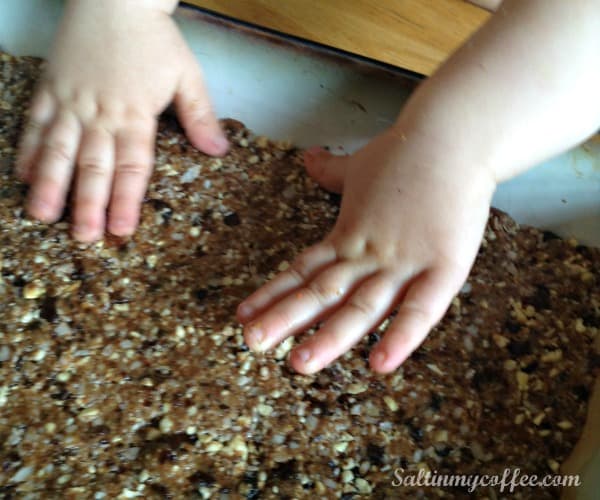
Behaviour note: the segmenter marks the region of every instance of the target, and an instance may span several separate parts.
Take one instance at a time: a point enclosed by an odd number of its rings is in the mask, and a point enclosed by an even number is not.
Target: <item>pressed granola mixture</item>
[[[51,227],[28,219],[22,210],[26,188],[11,177],[16,144],[39,61],[0,53],[0,498],[354,498],[471,498],[466,488],[394,488],[394,471],[401,468],[406,474],[423,469],[442,473],[501,474],[507,466],[542,475],[554,473],[573,447],[583,424],[589,391],[599,367],[600,287],[600,252],[528,227],[520,227],[506,215],[493,210],[475,268],[442,322],[422,346],[394,375],[376,376],[368,371],[367,354],[380,332],[373,332],[349,354],[316,376],[293,374],[285,359],[294,342],[293,338],[265,356],[249,353],[233,315],[238,302],[292,259],[302,248],[321,239],[334,224],[339,201],[316,186],[303,172],[299,152],[289,145],[254,136],[237,121],[224,122],[234,148],[225,159],[211,159],[191,148],[172,118],[164,117],[159,130],[156,169],[143,207],[141,225],[134,238],[124,239],[107,236],[100,244],[80,245],[69,238],[67,218]],[[483,487],[473,494],[482,498],[555,498],[558,489],[518,489],[512,494]]]

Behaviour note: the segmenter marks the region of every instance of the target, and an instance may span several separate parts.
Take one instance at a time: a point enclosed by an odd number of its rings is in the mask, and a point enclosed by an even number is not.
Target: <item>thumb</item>
[[[320,185],[325,189],[337,193],[341,193],[343,189],[345,173],[349,156],[337,156],[333,155],[323,148],[316,146],[305,151],[304,156],[305,167],[309,175]]]
[[[219,124],[213,110],[212,105],[199,68],[195,61],[191,61],[180,82],[175,98],[175,105],[178,117],[190,142],[198,149],[207,154],[215,156],[221,156],[227,153],[229,146],[227,139]]]

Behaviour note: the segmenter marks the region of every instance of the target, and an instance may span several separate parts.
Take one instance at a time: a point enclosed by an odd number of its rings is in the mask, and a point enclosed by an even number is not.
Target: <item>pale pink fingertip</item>
[[[222,156],[224,155],[229,151],[230,143],[224,135],[220,135],[215,138],[211,141],[212,151],[211,153],[217,156]]]
[[[386,353],[383,350],[379,349],[371,353],[370,358],[370,366],[374,371],[383,373],[388,371],[385,366],[387,359]]]
[[[237,311],[237,317],[240,321],[244,322],[251,318],[254,312],[254,309],[249,305],[245,303],[242,303],[238,306]]]

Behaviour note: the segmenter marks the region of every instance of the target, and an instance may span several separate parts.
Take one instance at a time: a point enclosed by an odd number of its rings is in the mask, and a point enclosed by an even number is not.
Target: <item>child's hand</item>
[[[245,339],[252,348],[263,350],[319,321],[326,320],[319,332],[293,351],[290,362],[302,374],[317,371],[337,358],[382,321],[395,305],[399,305],[398,315],[370,356],[371,368],[384,373],[395,369],[418,346],[441,316],[467,276],[481,239],[495,185],[587,138],[598,129],[600,113],[600,67],[597,63],[600,44],[600,6],[597,1],[505,0],[497,14],[414,93],[400,115],[397,125],[349,158],[337,158],[319,150],[306,155],[307,170],[326,188],[343,192],[341,212],[335,227],[325,241],[304,252],[290,268],[256,292],[239,306],[238,317],[245,325]]]
[[[30,121],[23,135],[17,165],[17,176],[31,184],[27,209],[32,216],[47,222],[55,221],[60,217],[73,179],[73,231],[76,239],[90,241],[101,237],[105,228],[116,235],[128,235],[135,231],[147,182],[152,170],[157,117],[174,98],[179,117],[191,142],[204,152],[214,155],[224,154],[229,146],[212,111],[197,63],[168,13],[177,5],[171,0],[138,1],[132,0],[75,0],[69,3],[43,79],[38,86],[30,111]]]
[[[495,182],[488,171],[454,163],[444,154],[436,154],[427,139],[414,132],[401,133],[397,127],[381,135],[362,150],[349,157],[335,157],[320,149],[306,152],[305,160],[308,171],[324,188],[343,193],[341,212],[332,233],[323,242],[312,247],[299,256],[290,268],[265,285],[239,306],[238,317],[245,325],[245,339],[253,349],[264,350],[324,319],[321,329],[292,352],[291,363],[300,373],[311,373],[321,369],[344,353],[382,322],[396,305],[400,310],[381,341],[374,349],[370,358],[371,367],[378,372],[389,372],[399,366],[424,339],[432,327],[441,319],[453,297],[464,283],[477,252],[486,222]]]

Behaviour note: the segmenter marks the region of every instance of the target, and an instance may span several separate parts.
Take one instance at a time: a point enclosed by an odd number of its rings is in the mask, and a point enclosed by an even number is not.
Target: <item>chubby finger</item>
[[[32,178],[32,172],[36,158],[42,142],[45,131],[52,121],[56,110],[56,105],[55,100],[48,90],[41,86],[36,92],[32,101],[29,112],[29,117],[20,140],[19,149],[17,157],[15,174],[21,180],[27,182],[31,182]]]
[[[304,160],[306,169],[309,175],[321,186],[325,189],[337,193],[341,193],[343,189],[345,174],[350,156],[337,156],[333,155],[323,148],[317,146],[309,149],[304,152]]]
[[[221,156],[228,152],[229,144],[222,130],[213,110],[212,105],[199,68],[192,56],[188,71],[182,79],[175,98],[175,103],[178,116],[189,140],[196,148],[210,155]]]
[[[94,241],[101,237],[104,231],[106,215],[106,209],[110,195],[114,166],[115,148],[114,139],[111,133],[103,127],[91,127],[83,133],[78,160],[78,171],[74,196],[73,233],[74,237],[81,241]]]
[[[380,342],[375,346],[370,355],[370,365],[373,370],[382,373],[387,373],[394,370],[407,359],[414,350],[421,344],[435,324],[441,320],[453,297],[459,290],[464,280],[465,276],[445,270],[430,270],[424,272],[413,281],[407,291],[396,316]]]
[[[147,118],[131,124],[117,133],[115,168],[112,196],[110,203],[108,228],[111,233],[120,236],[132,235],[138,224],[141,205],[153,167],[154,157],[154,143],[156,132],[156,121],[152,118]]]
[[[40,147],[39,158],[31,179],[32,184],[28,199],[27,208],[30,215],[44,222],[52,222],[58,219],[62,212],[65,200],[70,184],[81,133],[81,126],[75,115],[67,110],[59,113],[47,132],[43,143]]]
[[[249,321],[259,313],[295,289],[301,286],[306,282],[319,270],[335,262],[337,258],[335,247],[328,242],[324,241],[305,250],[296,258],[288,270],[283,271],[252,294],[239,305],[237,311],[237,317],[240,322],[245,323]]]
[[[343,261],[335,264],[322,271],[313,279],[291,293],[268,309],[244,329],[246,343],[252,348],[261,351],[266,350],[277,344],[285,338],[306,328],[313,324],[324,314],[341,304],[346,296],[363,280],[376,270],[376,262]]]
[[[295,349],[291,354],[290,361],[295,370],[304,374],[309,374],[320,370],[350,349],[367,333],[378,324],[392,308],[397,298],[399,286],[390,276],[380,273],[366,280],[325,323],[318,332]]]

